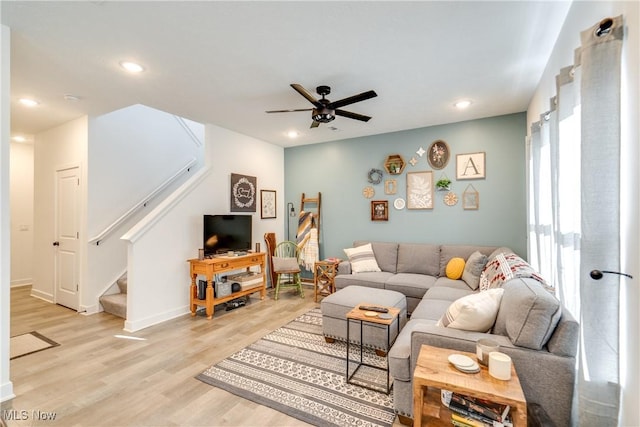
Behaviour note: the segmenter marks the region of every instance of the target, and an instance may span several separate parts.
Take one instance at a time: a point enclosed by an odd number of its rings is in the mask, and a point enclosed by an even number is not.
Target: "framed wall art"
[[[256,177],[254,177],[231,173],[230,206],[230,212],[256,212]]]
[[[411,172],[407,173],[407,199],[406,203],[407,209],[433,209],[433,198],[434,190],[433,175],[432,171],[424,171],[422,172]]]
[[[388,221],[388,201],[383,201],[377,200],[379,201],[371,201],[371,221]]]
[[[397,190],[397,182],[394,178],[389,180],[385,180],[385,194],[391,195],[392,194],[396,194]]]
[[[443,140],[437,140],[432,143],[429,147],[427,153],[427,158],[428,162],[432,168],[437,170],[442,169],[447,165],[450,157],[450,153],[448,145]]]
[[[261,196],[261,218],[264,219],[272,218],[276,218],[276,190],[261,190],[260,194]]]
[[[464,210],[479,210],[479,194],[473,185],[469,184],[465,190],[462,196],[462,202]]]
[[[460,180],[477,179],[485,179],[485,152],[477,152],[479,153],[458,154],[456,157],[456,179]]]

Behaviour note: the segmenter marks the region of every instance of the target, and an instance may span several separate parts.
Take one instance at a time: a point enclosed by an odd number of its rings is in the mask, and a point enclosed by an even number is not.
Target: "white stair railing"
[[[90,239],[88,243],[98,245],[109,235],[130,218],[134,214],[148,205],[148,203],[180,177],[184,174],[190,172],[192,168],[197,162],[196,158],[192,158],[189,162],[161,184],[148,195],[122,215],[100,233]]]

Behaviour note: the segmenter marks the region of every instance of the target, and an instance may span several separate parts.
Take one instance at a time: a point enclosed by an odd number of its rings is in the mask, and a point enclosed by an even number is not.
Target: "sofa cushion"
[[[387,272],[365,272],[365,273],[342,275],[337,275],[334,280],[336,289],[341,289],[350,286],[355,285],[373,288],[384,289],[385,283],[394,274]]]
[[[504,290],[500,288],[496,289],[491,289],[484,292],[474,293],[460,298],[452,303],[438,322],[438,326],[465,330],[470,331],[484,332],[490,330],[495,321],[502,296]]]
[[[480,282],[480,277],[482,272],[488,261],[488,257],[480,252],[476,251],[470,255],[465,264],[465,267],[462,275],[462,279],[470,288],[474,290],[478,289]]]
[[[397,273],[409,273],[422,274],[434,276],[438,276],[440,271],[439,266],[440,249],[439,245],[423,244],[417,244],[401,243],[398,247],[398,252]]]
[[[428,289],[432,287],[436,281],[436,278],[432,276],[420,274],[402,273],[398,273],[390,277],[389,277],[385,283],[385,288],[401,292],[407,296],[421,299],[424,296]]]
[[[371,244],[367,244],[357,247],[343,249],[350,261],[352,274],[355,274],[365,272],[377,272],[381,271],[376,260]]]
[[[458,257],[465,259],[468,259],[470,255],[476,251],[478,251],[488,256],[497,248],[494,246],[462,245],[441,245],[440,250],[440,271],[439,276],[445,276],[446,272],[446,265],[451,258]]]
[[[446,277],[440,277],[435,281],[434,287],[444,287],[449,288],[460,289],[468,292],[469,293],[473,292],[466,283],[462,280],[453,280]]]
[[[524,278],[515,278],[504,284],[504,293],[493,331],[494,334],[507,335],[514,345],[540,351],[546,344],[556,327],[562,314],[561,304],[557,298],[547,291],[536,280]]]
[[[363,245],[369,243],[371,243],[376,260],[381,270],[387,272],[396,273],[398,252],[398,243],[379,242],[359,241],[354,241],[354,247]]]
[[[453,257],[447,264],[445,272],[447,277],[451,279],[456,280],[461,278],[465,269],[465,259],[458,257]]]

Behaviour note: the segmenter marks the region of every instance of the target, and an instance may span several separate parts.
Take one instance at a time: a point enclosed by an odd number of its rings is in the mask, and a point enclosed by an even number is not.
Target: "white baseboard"
[[[173,319],[191,312],[188,305],[186,306],[174,309],[155,315],[143,319],[135,320],[125,320],[124,330],[127,332],[135,332],[148,327]]]
[[[33,281],[30,277],[25,279],[20,279],[12,280],[10,284],[10,288],[32,285]]]
[[[80,305],[79,313],[85,315],[91,315],[96,314],[102,311],[103,311],[101,306],[99,305],[101,304],[95,304],[93,305],[86,306],[84,305]]]
[[[31,294],[32,297],[38,298],[48,302],[53,303],[54,299],[52,294],[46,293],[36,289],[32,289]]]
[[[16,397],[13,390],[13,385],[11,381],[8,381],[1,384],[0,385],[0,402],[4,402],[5,401],[10,400]]]

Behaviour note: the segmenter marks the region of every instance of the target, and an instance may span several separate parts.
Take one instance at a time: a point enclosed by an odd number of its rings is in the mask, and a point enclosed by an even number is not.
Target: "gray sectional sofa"
[[[489,331],[477,332],[436,325],[452,304],[461,297],[480,292],[462,280],[447,279],[445,272],[449,260],[455,257],[468,260],[471,255],[484,254],[490,264],[500,254],[509,253],[510,249],[487,246],[420,244],[356,241],[354,247],[371,244],[380,271],[352,273],[350,261],[340,263],[335,282],[337,290],[353,285],[394,290],[406,295],[410,319],[401,331],[389,353],[390,373],[394,380],[394,407],[402,422],[408,424],[413,415],[412,374],[422,344],[475,353],[475,344],[478,339],[489,338],[498,342],[503,352],[511,356],[528,403],[538,403],[557,426],[571,426],[571,419],[578,334],[578,323],[536,276],[517,273],[504,278],[500,286],[504,290],[493,327]]]

